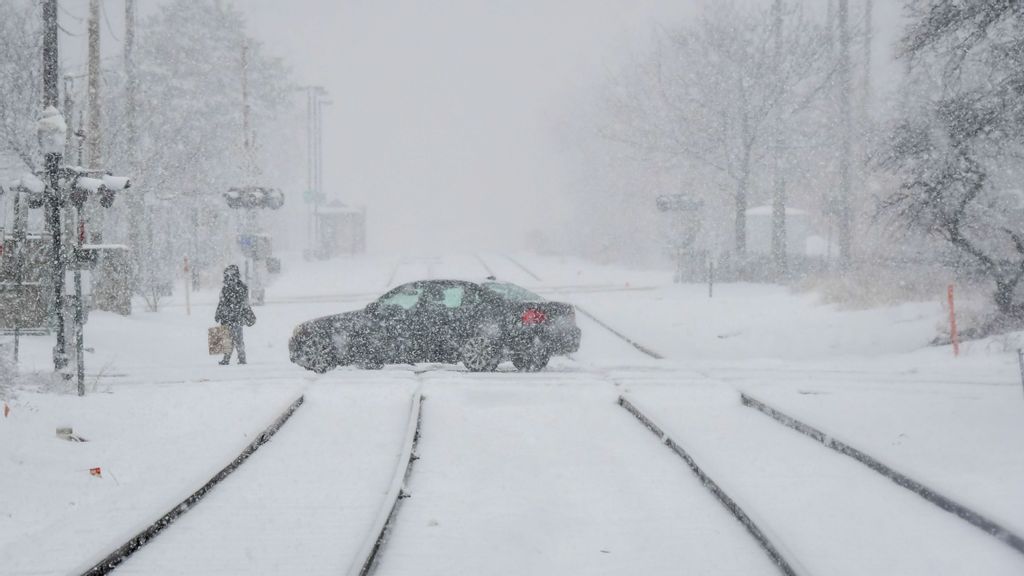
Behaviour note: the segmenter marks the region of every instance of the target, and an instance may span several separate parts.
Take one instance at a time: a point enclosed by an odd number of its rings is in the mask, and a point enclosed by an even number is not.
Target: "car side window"
[[[399,290],[393,294],[380,298],[379,305],[383,307],[399,307],[405,310],[413,308],[418,302],[423,291],[422,288],[410,288]]]

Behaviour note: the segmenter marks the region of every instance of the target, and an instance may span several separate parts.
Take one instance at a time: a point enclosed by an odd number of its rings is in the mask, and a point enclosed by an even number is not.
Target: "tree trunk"
[[[849,0],[839,0],[838,8],[839,46],[838,64],[840,131],[839,170],[840,186],[838,201],[840,266],[844,271],[850,267],[852,258],[851,156],[852,148],[851,92],[852,88],[850,52]]]
[[[746,255],[747,243],[746,218],[753,149],[754,143],[751,135],[750,120],[745,110],[741,122],[743,148],[742,152],[739,178],[737,183],[736,200],[735,227],[736,244],[735,248],[737,256],[742,260]],[[742,94],[742,80],[740,84]]]
[[[741,257],[746,255],[746,213],[748,204],[747,191],[747,181],[745,175],[737,184],[735,203],[735,249],[737,256]]]
[[[751,146],[746,145],[743,154],[740,169],[740,176],[737,182],[737,187],[735,197],[735,249],[737,256],[741,258],[745,256],[747,251],[746,213],[748,206],[748,200],[752,153]]]
[[[1021,311],[1019,306],[1014,305],[1014,293],[1019,282],[1018,278],[1005,279],[1001,278],[996,278],[996,291],[994,297],[998,312],[1001,316],[1008,317],[1019,315]]]
[[[772,200],[772,221],[771,252],[776,275],[782,277],[786,275],[788,264],[787,260],[786,207],[786,186],[784,173],[785,169],[783,155],[784,142],[781,110],[777,110],[772,122],[773,191]],[[775,65],[777,73],[781,73],[783,56],[782,51],[782,0],[774,0],[772,21]],[[780,80],[776,80],[775,90],[781,94],[785,89]]]

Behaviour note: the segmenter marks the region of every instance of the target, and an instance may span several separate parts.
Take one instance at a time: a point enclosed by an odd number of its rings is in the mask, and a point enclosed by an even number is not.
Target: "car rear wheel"
[[[519,371],[530,372],[535,372],[543,370],[547,365],[550,359],[549,355],[545,354],[538,356],[529,356],[520,354],[512,355],[512,363]]]
[[[356,361],[355,364],[358,368],[365,370],[379,370],[383,368],[383,362],[376,358],[370,357],[361,358]]]
[[[546,367],[550,359],[550,353],[543,343],[538,340],[536,340],[523,350],[517,352],[512,355],[512,362],[515,368],[520,371],[535,372],[542,370]]]
[[[482,335],[476,335],[466,340],[460,351],[461,360],[468,370],[475,372],[494,371],[500,362],[500,357],[498,348],[494,341],[486,336]]]
[[[327,372],[336,367],[336,366],[323,358],[317,358],[309,364],[308,368],[314,372],[318,374],[323,374]]]

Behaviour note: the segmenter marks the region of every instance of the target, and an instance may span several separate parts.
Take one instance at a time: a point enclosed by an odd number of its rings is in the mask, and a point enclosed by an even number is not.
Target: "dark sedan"
[[[351,365],[376,370],[385,364],[426,362],[463,363],[470,371],[492,371],[504,360],[509,359],[519,371],[543,370],[552,356],[569,354],[578,350],[581,333],[575,322],[575,310],[571,304],[548,301],[517,285],[495,281],[480,283],[450,280],[427,280],[405,284],[390,291],[364,309],[315,319],[298,325],[289,342],[290,361],[320,374],[338,366]]]

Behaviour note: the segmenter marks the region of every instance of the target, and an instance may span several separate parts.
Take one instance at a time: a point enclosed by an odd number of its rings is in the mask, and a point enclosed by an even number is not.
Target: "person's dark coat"
[[[241,279],[237,266],[232,265],[225,270],[224,281],[215,315],[215,321],[222,325],[248,325],[247,318],[252,318],[253,313],[248,302],[248,289]]]

